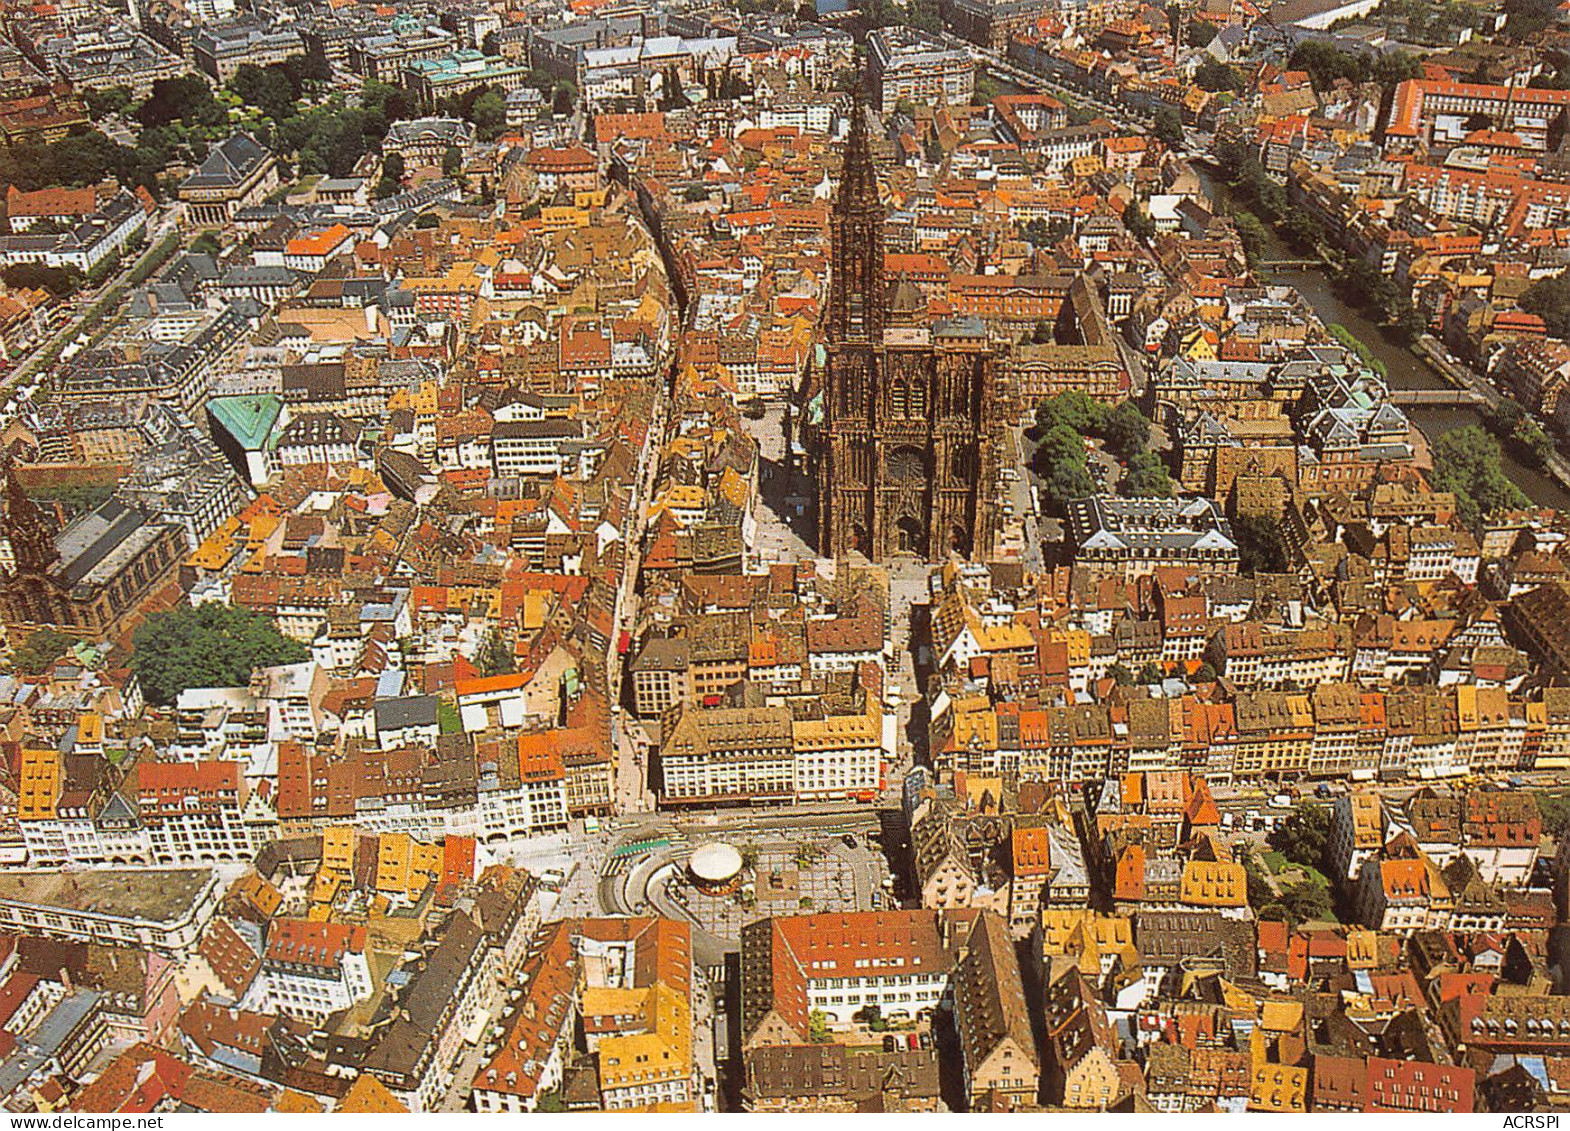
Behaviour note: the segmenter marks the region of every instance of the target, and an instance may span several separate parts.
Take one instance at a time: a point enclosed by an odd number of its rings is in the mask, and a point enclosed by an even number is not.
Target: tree
[[[157,79],[153,82],[150,95],[132,115],[143,125],[153,127],[179,122],[187,126],[213,127],[225,125],[229,113],[216,99],[206,80],[195,74],[169,78]]]
[[[1133,401],[1123,401],[1107,416],[1102,430],[1110,450],[1126,461],[1130,460],[1145,448],[1149,438],[1150,423],[1139,410]]]
[[[276,123],[292,115],[297,91],[289,73],[278,63],[263,68],[252,64],[242,64],[230,81],[229,88],[246,104],[254,107]]]
[[[1495,510],[1529,506],[1528,498],[1503,472],[1500,444],[1479,426],[1470,425],[1443,434],[1433,445],[1433,470],[1429,478],[1434,490],[1454,492],[1456,498],[1458,515],[1467,526],[1477,529],[1483,517]]]
[[[222,241],[217,232],[212,230],[207,230],[200,233],[191,244],[189,249],[192,253],[216,256],[222,252]]]
[[[808,1038],[810,1043],[829,1043],[833,1040],[828,1025],[828,1017],[822,1010],[814,1009],[809,1012],[809,1031]]]
[[[1301,208],[1289,206],[1277,229],[1299,250],[1311,251],[1315,249],[1321,234],[1321,228],[1311,215]]]
[[[1050,501],[1060,508],[1069,500],[1086,497],[1095,493],[1096,487],[1084,465],[1082,456],[1080,464],[1074,465],[1064,465],[1054,468],[1046,478],[1044,484]]]
[[[335,98],[324,104],[294,115],[277,124],[277,146],[280,152],[291,152],[297,155],[299,170],[304,173],[320,173],[336,176],[347,176],[372,145],[380,141],[386,129],[385,119],[373,112],[360,107],[342,105],[341,99]]]
[[[493,627],[487,632],[476,655],[476,662],[485,676],[511,674],[514,669],[514,661],[512,651],[499,629]]]
[[[1160,666],[1153,662],[1147,662],[1140,670],[1137,681],[1142,684],[1148,684],[1160,682],[1164,678],[1164,674]]]
[[[1020,229],[1021,236],[1037,248],[1046,248],[1059,241],[1071,231],[1071,226],[1066,222],[1050,223],[1043,219],[1038,218],[1026,222]]]
[[[1214,666],[1208,661],[1202,661],[1191,676],[1191,683],[1197,684],[1202,683],[1214,683],[1219,677]]]
[[[672,64],[665,68],[662,74],[661,95],[659,103],[661,109],[667,111],[687,108],[691,105],[677,67]]]
[[[28,675],[37,675],[47,671],[52,664],[72,646],[72,638],[51,628],[41,628],[29,634],[26,638],[13,652],[13,665],[18,672]]]
[[[1544,790],[1536,790],[1534,794],[1541,812],[1543,829],[1557,840],[1563,840],[1570,832],[1570,797]]]
[[[1194,83],[1202,89],[1211,92],[1234,92],[1243,89],[1242,79],[1232,67],[1215,60],[1206,60],[1195,72]]]
[[[403,180],[406,170],[404,158],[397,151],[383,155],[381,176],[375,187],[374,194],[377,200],[397,195],[403,190]]]
[[[1562,274],[1540,280],[1526,289],[1518,300],[1519,306],[1526,312],[1538,315],[1546,323],[1551,336],[1561,339],[1570,337],[1570,274]]]
[[[573,112],[577,97],[577,88],[572,82],[564,80],[555,86],[552,95],[552,105],[554,114],[569,115]]]
[[[488,142],[500,137],[506,127],[506,103],[502,92],[487,89],[476,97],[469,110],[468,119],[475,126],[477,138],[481,141]]]
[[[1239,211],[1233,215],[1232,219],[1246,255],[1251,262],[1256,262],[1263,257],[1269,241],[1269,231],[1259,217],[1249,211]]]
[[[312,52],[287,56],[281,65],[294,84],[298,95],[309,83],[324,83],[332,80],[332,68],[325,55]]]
[[[1288,66],[1292,69],[1307,71],[1314,89],[1324,91],[1341,78],[1356,83],[1367,82],[1372,76],[1372,67],[1368,57],[1342,50],[1327,42],[1316,40],[1304,40],[1297,45],[1290,58]]]
[[[392,121],[405,120],[417,117],[419,113],[418,105],[403,88],[372,80],[365,82],[361,89],[359,107],[368,117],[368,129],[379,138],[385,135],[387,127]]]
[[[75,267],[51,267],[36,263],[19,263],[7,267],[0,271],[0,278],[8,287],[22,289],[45,289],[58,298],[68,297],[80,289],[84,279],[82,273]]]
[[[1310,881],[1302,881],[1286,888],[1281,892],[1280,901],[1294,925],[1310,921],[1335,920],[1328,889],[1320,884]]]
[[[95,120],[124,114],[134,102],[134,98],[130,90],[123,85],[96,90],[88,90],[84,96],[89,115]]]
[[[1107,675],[1119,686],[1132,686],[1135,682],[1134,673],[1120,661],[1115,661],[1108,669]]]
[[[1239,513],[1231,522],[1233,537],[1239,548],[1239,570],[1246,575],[1284,572],[1287,567],[1286,551],[1278,517],[1252,513]]]
[[[1489,408],[1484,417],[1484,427],[1498,439],[1522,462],[1537,468],[1542,468],[1553,451],[1553,444],[1541,427],[1512,399],[1504,397]]]
[[[1172,481],[1165,466],[1159,457],[1152,452],[1140,450],[1127,460],[1127,470],[1119,484],[1119,492],[1126,497],[1169,497],[1172,493]]]
[[[1100,433],[1106,425],[1108,411],[1105,405],[1079,390],[1070,390],[1046,399],[1038,407],[1036,417],[1037,429],[1044,432],[1060,425],[1081,437]]]
[[[1152,123],[1152,134],[1169,148],[1175,150],[1182,150],[1187,142],[1180,113],[1174,107],[1163,105],[1156,110]]]
[[[433,212],[423,212],[416,218],[414,226],[418,229],[433,229],[439,227],[440,223],[440,218]]]
[[[1192,47],[1202,48],[1208,46],[1219,32],[1219,28],[1215,25],[1204,20],[1190,20],[1185,35],[1185,44]]]
[[[1054,330],[1051,322],[1043,319],[1037,321],[1030,339],[1035,344],[1048,344],[1054,341]]]
[[[1084,441],[1081,435],[1071,426],[1063,422],[1057,422],[1040,435],[1036,457],[1048,468],[1067,463],[1084,463]]]
[[[1285,918],[1284,910],[1280,910],[1275,890],[1265,875],[1255,855],[1251,851],[1243,860],[1246,878],[1246,897],[1250,906],[1254,908],[1258,918],[1264,919],[1273,917],[1271,911],[1277,911],[1276,917]]]
[[[872,1032],[885,1032],[889,1027],[882,1015],[880,1006],[876,1004],[868,1004],[853,1014],[853,1019],[865,1025]]]
[[[230,687],[247,685],[254,669],[305,660],[309,654],[303,645],[280,634],[271,618],[259,613],[210,602],[195,607],[187,606],[149,617],[134,633],[131,665],[150,704],[171,705],[182,690],[193,687]]]
[[[1325,857],[1331,831],[1332,814],[1327,806],[1302,802],[1272,831],[1267,839],[1270,846],[1294,863],[1318,869]]]
[[[118,145],[98,130],[83,130],[49,144],[23,143],[0,149],[0,181],[26,192],[59,185],[80,186],[95,184],[111,176],[125,184],[138,184],[156,187],[158,175],[167,163],[169,155],[156,130],[144,130],[142,143],[135,149]]]
[[[455,146],[448,146],[444,151],[441,163],[441,170],[444,177],[456,177],[462,168],[463,158],[462,152]]]
[[[1420,77],[1423,71],[1422,61],[1409,52],[1401,50],[1375,55],[1370,67],[1372,80],[1384,87],[1391,87],[1410,79]]]
[[[1123,211],[1122,222],[1129,233],[1141,241],[1148,241],[1156,235],[1156,227],[1154,221],[1145,212],[1136,201],[1130,201]]]
[[[1390,336],[1400,344],[1409,345],[1423,335],[1428,329],[1428,322],[1408,299],[1404,304],[1393,322],[1387,329]]]

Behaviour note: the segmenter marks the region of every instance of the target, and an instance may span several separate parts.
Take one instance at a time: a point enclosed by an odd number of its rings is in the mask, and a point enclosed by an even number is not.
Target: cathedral
[[[867,133],[865,108],[857,103],[847,144],[841,181],[831,216],[831,281],[826,317],[826,364],[823,387],[823,418],[818,455],[819,553],[837,558],[855,551],[878,563],[902,554],[928,560],[989,555],[996,526],[997,449],[1002,430],[997,394],[998,360],[978,319],[929,320],[926,297],[909,281],[884,279],[884,216]]]
[[[32,629],[50,627],[72,635],[98,640],[119,630],[162,588],[174,582],[187,549],[182,526],[156,520],[113,498],[61,528],[47,512],[27,497],[12,467],[5,467],[4,513],[0,517],[0,532],[10,553],[10,568],[0,567],[0,616],[15,642]]]

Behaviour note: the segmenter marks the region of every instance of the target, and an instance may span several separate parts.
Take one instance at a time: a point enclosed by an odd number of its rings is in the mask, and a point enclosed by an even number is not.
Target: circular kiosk
[[[694,850],[688,862],[688,869],[695,886],[701,891],[710,895],[725,895],[735,890],[739,885],[743,868],[741,853],[729,844],[717,842],[703,845]]]

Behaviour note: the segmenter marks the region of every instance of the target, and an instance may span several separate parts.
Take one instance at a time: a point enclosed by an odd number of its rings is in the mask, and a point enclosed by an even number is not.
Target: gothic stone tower
[[[826,316],[823,449],[819,454],[819,553],[836,558],[857,550],[875,563],[903,553],[927,560],[988,555],[993,545],[997,448],[1001,429],[997,399],[997,360],[979,320],[965,319],[930,324],[925,299],[910,282],[884,280],[883,210],[867,136],[865,107],[857,103],[847,144],[841,182],[831,217],[831,280]]]

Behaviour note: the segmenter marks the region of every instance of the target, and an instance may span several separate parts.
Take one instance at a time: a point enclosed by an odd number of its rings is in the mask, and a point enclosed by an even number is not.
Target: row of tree
[[[1388,336],[1402,344],[1411,344],[1427,330],[1427,322],[1413,304],[1409,293],[1398,285],[1393,278],[1376,270],[1360,259],[1348,259],[1336,276],[1335,285],[1339,296],[1350,305],[1361,308],[1379,322]]]
[[[1542,428],[1513,400],[1507,397],[1492,406],[1484,416],[1484,427],[1520,462],[1534,468],[1543,469],[1554,450],[1553,442]]]

